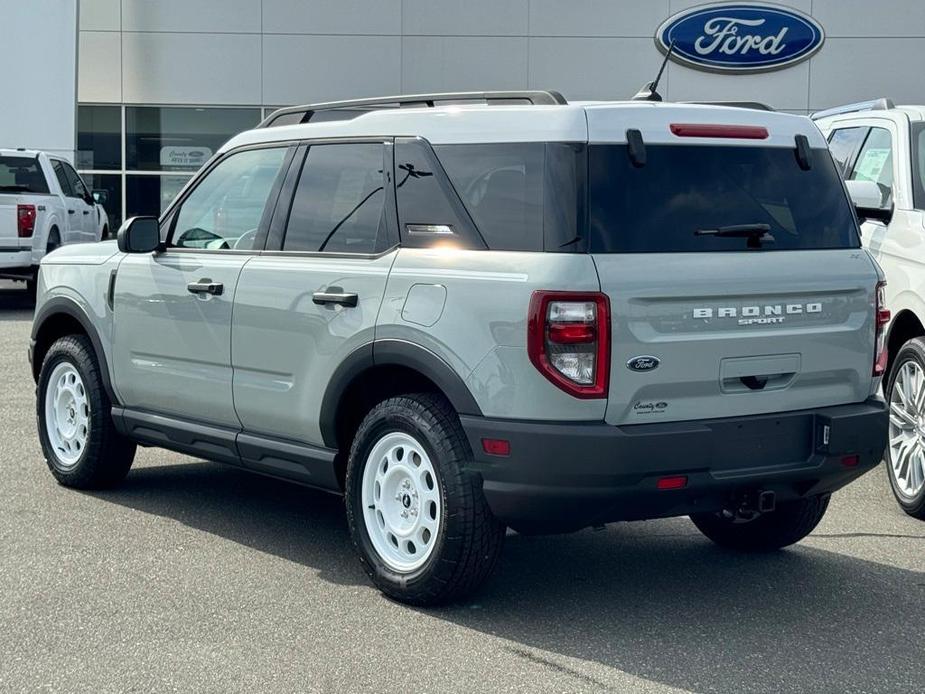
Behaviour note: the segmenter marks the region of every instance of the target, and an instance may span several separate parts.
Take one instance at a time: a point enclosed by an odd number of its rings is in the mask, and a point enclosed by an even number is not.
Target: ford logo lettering
[[[767,71],[785,68],[808,58],[821,48],[825,38],[822,26],[809,16],[790,8],[752,3],[720,3],[700,6],[675,14],[660,25],[656,33],[656,44],[664,54],[674,42],[671,59],[679,63],[699,70],[740,73]]]
[[[657,357],[645,355],[631,358],[626,364],[627,368],[633,371],[644,372],[653,370],[659,366],[660,361]]]

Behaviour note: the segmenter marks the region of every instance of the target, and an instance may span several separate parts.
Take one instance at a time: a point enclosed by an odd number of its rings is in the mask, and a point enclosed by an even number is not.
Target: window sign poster
[[[166,146],[161,148],[160,153],[160,164],[163,169],[173,169],[180,168],[186,170],[195,170],[201,167],[212,155],[212,149],[205,147]]]
[[[885,165],[892,151],[888,148],[871,148],[865,151],[864,155],[855,167],[856,177],[862,180],[879,181]]]

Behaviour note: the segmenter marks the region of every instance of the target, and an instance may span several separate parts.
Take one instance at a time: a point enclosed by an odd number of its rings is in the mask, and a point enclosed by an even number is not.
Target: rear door
[[[710,128],[672,128],[670,120],[644,131],[645,157],[632,156],[624,142],[595,142],[595,119],[590,117],[589,174],[590,246],[604,291],[611,300],[613,342],[610,392],[606,420],[615,424],[702,419],[795,410],[864,400],[871,393],[874,346],[873,303],[878,276],[873,262],[860,247],[857,226],[835,166],[820,134],[811,125],[801,126],[811,148],[802,166],[796,149],[797,119],[767,117],[768,124],[723,132],[721,138],[672,133],[710,133]],[[748,125],[751,113],[719,112],[720,124]],[[674,115],[674,123],[699,125],[710,115],[691,111]]]
[[[391,145],[381,140],[309,144],[306,155],[292,166],[272,224],[267,250],[242,270],[235,301],[232,337],[235,406],[246,433],[323,446],[319,422],[322,398],[334,371],[354,349],[373,341],[376,321],[397,242],[394,199],[391,189],[392,162]],[[332,480],[312,479],[312,472],[273,469],[276,473],[299,476],[312,483],[326,486]]]
[[[240,271],[263,247],[270,208],[281,183],[281,173],[289,151],[285,144],[232,152],[213,166],[184,197],[164,222],[168,233],[166,250],[152,254],[129,254],[120,264],[115,281],[112,337],[115,380],[125,407],[236,430],[240,427],[232,399],[231,340],[232,309]]]
[[[52,169],[62,191],[64,207],[63,214],[64,214],[63,227],[60,231],[62,244],[79,242],[83,240],[83,208],[78,204],[79,200],[78,193],[73,187],[67,172],[67,165],[63,160],[50,158]]]
[[[92,201],[92,197],[81,178],[70,164],[66,162],[62,162],[72,193],[72,197],[68,200],[69,210],[75,207],[74,220],[75,225],[79,225],[79,240],[83,242],[91,242],[97,240],[98,221],[96,209]]]

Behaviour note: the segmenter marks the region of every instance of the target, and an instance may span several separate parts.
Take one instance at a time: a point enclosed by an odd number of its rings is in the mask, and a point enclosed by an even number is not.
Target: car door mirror
[[[137,216],[126,220],[119,229],[117,236],[118,247],[121,252],[128,253],[149,253],[157,250],[161,247],[159,222],[157,218],[152,216]]]
[[[850,198],[855,208],[858,217],[862,220],[873,220],[888,224],[893,216],[893,207],[892,202],[885,206],[882,203],[883,195],[879,186],[874,181],[860,180],[848,180],[846,184]]]
[[[108,202],[108,191],[105,189],[94,189],[92,192],[92,197],[94,202],[99,204],[104,205]]]

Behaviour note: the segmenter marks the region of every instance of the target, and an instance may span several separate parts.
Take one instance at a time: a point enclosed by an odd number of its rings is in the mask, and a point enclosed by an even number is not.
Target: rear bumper
[[[23,248],[15,249],[10,247],[8,248],[0,248],[0,277],[31,278],[34,273],[34,269],[32,266],[32,252],[31,248]]]
[[[877,397],[862,403],[768,415],[644,425],[612,426],[602,423],[571,423],[530,422],[466,416],[460,417],[474,454],[473,470],[482,476],[484,493],[494,514],[513,528],[531,531],[562,532],[618,520],[633,520],[718,511],[743,494],[773,490],[779,502],[835,491],[879,464],[886,444],[888,416],[884,402]],[[511,455],[504,457],[484,453],[482,438],[509,440]],[[661,477],[681,475],[688,479],[683,489],[661,490],[656,485]],[[857,455],[856,463],[847,466],[843,459]]]

